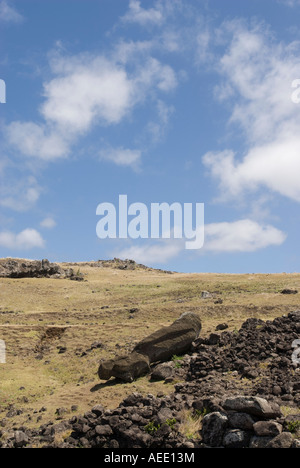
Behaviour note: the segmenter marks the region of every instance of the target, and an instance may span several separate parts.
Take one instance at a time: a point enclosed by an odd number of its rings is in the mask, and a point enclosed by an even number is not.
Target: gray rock
[[[172,362],[165,362],[167,363],[162,363],[155,366],[151,373],[151,378],[155,380],[164,380],[167,378],[172,376],[174,372],[174,367]]]
[[[103,406],[101,405],[96,405],[92,408],[91,412],[92,411],[97,417],[102,415],[103,414],[105,410]]]
[[[109,436],[113,434],[113,432],[110,426],[108,425],[97,425],[95,428],[96,433],[100,436],[104,436],[105,437]]]
[[[293,443],[291,447],[292,448],[300,448],[300,439],[294,439]]]
[[[272,439],[272,437],[266,437],[254,436],[250,439],[249,448],[266,448],[268,444]]]
[[[230,429],[232,430],[227,430],[225,434],[223,439],[223,443],[224,447],[229,448],[244,448],[248,446],[250,438],[249,434],[245,431],[238,429]]]
[[[202,429],[201,433],[203,442],[208,445],[212,447],[217,447],[221,445],[228,422],[227,416],[218,412],[212,412],[204,417],[202,423]]]
[[[162,408],[158,413],[156,419],[158,424],[162,424],[166,422],[169,419],[173,419],[173,414],[171,410],[169,408],[165,407],[166,408]]]
[[[239,396],[235,397],[231,397],[226,399],[222,405],[224,409],[229,410],[246,413],[265,419],[275,418],[281,416],[281,412],[278,405],[271,405],[264,399],[259,397],[251,396]]]
[[[291,433],[287,432],[283,432],[277,436],[270,441],[267,445],[266,447],[269,448],[291,448],[292,445],[294,441],[294,439]]]
[[[260,421],[256,422],[253,426],[254,431],[257,436],[267,436],[274,437],[282,433],[282,425],[275,421],[270,420],[272,421]]]
[[[29,441],[27,434],[22,431],[15,431],[14,434],[14,444],[15,448],[21,448],[27,445]]]
[[[202,291],[201,296],[201,298],[205,299],[212,298],[213,296],[210,292],[206,291]]]
[[[252,430],[254,425],[255,421],[252,417],[252,416],[246,413],[229,413],[228,416],[229,424],[232,428],[246,430]]]

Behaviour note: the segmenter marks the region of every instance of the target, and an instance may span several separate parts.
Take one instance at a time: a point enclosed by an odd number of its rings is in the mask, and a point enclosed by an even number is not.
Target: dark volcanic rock
[[[39,278],[43,277],[66,278],[74,279],[72,278],[78,277],[74,273],[72,269],[65,270],[55,263],[51,263],[46,259],[40,261],[36,260],[27,260],[19,259],[5,258],[0,260],[0,277],[9,278],[31,278],[35,277]]]
[[[297,294],[298,292],[297,290],[285,289],[284,288],[281,292],[281,294]]]

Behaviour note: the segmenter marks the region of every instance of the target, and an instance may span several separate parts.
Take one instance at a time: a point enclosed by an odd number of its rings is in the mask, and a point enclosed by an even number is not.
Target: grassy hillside
[[[203,325],[202,336],[214,332],[217,324],[226,321],[231,331],[239,328],[243,321],[250,317],[258,317],[264,320],[271,319],[299,308],[299,295],[281,295],[283,288],[300,289],[300,274],[248,274],[242,275],[169,273],[141,268],[130,270],[120,270],[112,265],[98,267],[83,263],[72,267],[84,275],[84,281],[79,282],[66,279],[27,278],[21,279],[0,279],[0,339],[5,340],[7,349],[7,364],[0,364],[0,422],[4,417],[9,424],[38,426],[44,422],[60,417],[56,410],[64,407],[67,418],[74,411],[81,413],[97,403],[113,408],[127,395],[135,391],[154,394],[172,392],[174,384],[154,383],[146,376],[129,385],[113,381],[99,381],[97,371],[100,360],[113,357],[117,354],[126,354],[141,339],[162,326],[168,325],[186,311],[194,311],[201,316]],[[212,297],[204,300],[201,296],[202,291],[212,292]]]

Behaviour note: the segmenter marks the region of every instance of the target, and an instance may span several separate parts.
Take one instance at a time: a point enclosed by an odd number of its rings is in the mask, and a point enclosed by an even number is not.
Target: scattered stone
[[[215,300],[214,303],[215,304],[223,304],[223,300],[220,298],[219,298]]]
[[[29,441],[29,437],[27,436],[25,432],[19,430],[14,432],[14,447],[17,448],[21,448],[27,445]]]
[[[298,292],[297,290],[285,289],[284,288],[281,292],[281,294],[297,294]]]
[[[164,380],[170,377],[174,374],[174,367],[173,362],[165,362],[167,363],[162,363],[155,366],[152,371],[151,374],[151,379],[156,380]]]
[[[201,296],[202,299],[208,299],[213,297],[213,294],[207,291],[202,291]]]

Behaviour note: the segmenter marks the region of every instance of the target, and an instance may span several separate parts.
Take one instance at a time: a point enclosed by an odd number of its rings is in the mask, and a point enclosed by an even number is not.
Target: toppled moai
[[[98,374],[100,379],[108,380],[111,376],[127,382],[131,382],[138,377],[150,372],[150,364],[168,360],[174,355],[179,355],[188,351],[193,343],[197,338],[201,330],[201,320],[199,316],[193,313],[186,312],[170,326],[161,328],[138,343],[130,354],[126,356],[118,356],[111,360],[101,363],[99,367]]]

